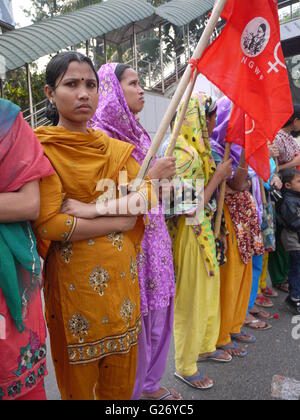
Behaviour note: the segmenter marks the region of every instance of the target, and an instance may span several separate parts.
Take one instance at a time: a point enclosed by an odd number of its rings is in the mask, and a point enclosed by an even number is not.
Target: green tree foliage
[[[68,1],[58,0],[33,0],[31,8],[28,10],[24,10],[25,14],[30,17],[33,23],[39,22],[47,18],[56,16],[61,14],[66,13],[91,5],[98,3],[101,3],[102,0],[72,0]]]
[[[23,9],[26,16],[30,17],[33,23],[39,22],[47,18],[55,16],[61,14],[65,3],[63,0],[32,0],[32,4],[30,9]]]
[[[103,1],[101,0],[74,0],[70,1],[66,4],[65,5],[62,11],[62,13],[65,13],[80,9],[81,8],[93,5],[94,4],[100,3]]]
[[[21,68],[7,73],[7,77],[4,89],[5,98],[6,98],[19,105],[23,111],[29,107],[29,94],[27,84],[27,77],[25,68]],[[32,66],[31,77],[32,90],[33,98],[33,103],[37,104],[45,99],[44,91],[45,79],[45,72],[38,73],[36,66]]]

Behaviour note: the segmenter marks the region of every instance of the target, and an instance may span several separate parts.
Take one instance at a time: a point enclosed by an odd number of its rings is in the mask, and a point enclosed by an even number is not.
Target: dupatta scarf
[[[88,203],[92,196],[96,201],[100,193],[97,189],[99,181],[104,180],[112,180],[117,186],[119,178],[119,173],[122,169],[131,155],[133,150],[133,145],[113,139],[99,130],[89,129],[86,133],[76,132],[72,132],[62,127],[57,126],[55,127],[40,127],[34,131],[43,147],[44,152],[51,162],[62,183],[65,190],[68,191],[68,198],[72,198],[76,197],[77,200]]]
[[[211,102],[211,98],[205,94],[200,92],[194,93],[190,100],[185,118],[176,144],[175,151],[177,171],[175,175],[183,181],[188,179],[192,181],[195,187],[198,179],[203,180],[205,188],[213,176],[216,169],[215,163],[211,152],[210,141],[206,121],[205,105],[209,102]],[[207,272],[210,277],[214,277],[218,265],[216,255],[216,244],[212,229],[213,218],[216,210],[216,202],[213,198],[204,210],[203,220],[200,225],[192,226],[202,253]],[[176,221],[170,221],[170,228],[173,235],[176,230]],[[177,124],[179,111],[177,117],[175,124]],[[180,109],[184,105],[180,104]]]
[[[151,139],[147,132],[137,120],[129,108],[119,81],[115,73],[117,63],[102,65],[98,73],[100,85],[99,89],[100,93],[98,106],[96,112],[91,121],[92,127],[106,132],[110,137],[118,139],[131,144],[136,147],[131,155],[141,166],[151,145]]]
[[[24,331],[23,321],[28,303],[33,292],[40,283],[39,279],[40,269],[40,261],[37,253],[35,240],[30,223],[25,221],[18,223],[0,223],[0,287],[4,296],[11,316],[14,321],[19,332]],[[6,100],[0,99],[0,193],[15,192],[29,182],[52,174],[53,170],[49,162],[43,154],[43,150],[28,124],[24,120],[17,106]]]

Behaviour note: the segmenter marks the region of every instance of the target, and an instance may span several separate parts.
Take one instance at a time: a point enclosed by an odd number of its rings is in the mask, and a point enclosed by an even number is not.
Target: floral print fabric
[[[274,143],[278,148],[279,150],[279,155],[278,160],[280,165],[287,163],[291,161],[298,155],[300,155],[300,147],[297,142],[292,135],[289,134],[282,130],[281,129],[275,138]]]
[[[227,194],[225,200],[228,207],[233,224],[236,232],[239,250],[242,261],[246,264],[249,262],[253,255],[263,255],[265,252],[263,239],[259,221],[254,200],[250,193],[246,191],[233,194]]]

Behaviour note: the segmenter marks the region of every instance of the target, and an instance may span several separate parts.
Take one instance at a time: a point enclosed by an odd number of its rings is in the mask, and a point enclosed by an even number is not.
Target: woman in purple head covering
[[[262,255],[264,251],[263,241],[255,201],[249,191],[250,185],[248,173],[248,166],[245,161],[245,155],[240,146],[232,143],[230,157],[233,162],[234,175],[227,183],[224,210],[226,225],[229,232],[227,243],[227,263],[220,268],[221,280],[221,325],[218,343],[219,348],[226,351],[233,356],[244,357],[248,354],[238,343],[251,343],[255,341],[255,337],[246,333],[242,328],[246,318],[251,291],[253,274],[252,259],[253,255]],[[226,136],[232,108],[232,103],[228,98],[224,97],[218,101],[217,120],[216,127],[211,137],[211,145],[214,159],[217,164],[222,161],[225,151]],[[253,318],[252,327],[258,329],[267,328],[267,324]]]
[[[159,208],[158,214],[149,214],[142,246],[142,251],[138,258],[138,270],[140,287],[143,328],[139,339],[138,362],[136,382],[132,399],[146,398],[153,399],[181,399],[180,395],[173,390],[160,387],[160,381],[165,370],[173,324],[173,316],[175,289],[173,261],[171,243],[162,208]],[[142,164],[151,144],[151,140],[148,134],[140,124],[137,116],[144,106],[144,92],[140,86],[137,73],[128,66],[120,64],[108,64],[102,66],[98,74],[100,82],[100,96],[98,108],[92,120],[92,126],[105,132],[110,136],[132,144],[136,147],[132,154],[138,163]],[[149,172],[150,179],[165,179],[175,175],[175,164],[176,158],[157,159]]]

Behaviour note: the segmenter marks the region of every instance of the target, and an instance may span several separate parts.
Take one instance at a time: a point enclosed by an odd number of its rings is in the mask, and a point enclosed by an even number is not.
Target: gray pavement
[[[293,318],[284,305],[285,294],[280,292],[280,298],[274,299],[275,307],[270,311],[274,314],[279,314],[279,320],[272,320],[273,329],[265,332],[255,332],[251,330],[257,338],[257,342],[248,346],[248,356],[244,359],[234,359],[231,363],[226,365],[209,362],[198,364],[201,369],[215,381],[215,387],[208,391],[197,391],[174,378],[174,344],[171,345],[166,372],[162,381],[162,385],[175,387],[182,395],[185,400],[271,400],[271,381],[275,375],[293,378],[300,381],[300,318]],[[49,400],[59,400],[60,396],[56,384],[54,372],[50,354],[48,354],[48,365],[49,375],[46,381],[46,392]],[[292,324],[292,320],[297,323]]]

